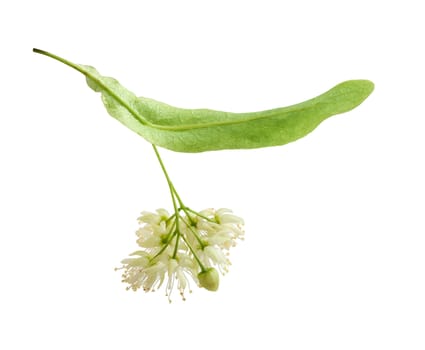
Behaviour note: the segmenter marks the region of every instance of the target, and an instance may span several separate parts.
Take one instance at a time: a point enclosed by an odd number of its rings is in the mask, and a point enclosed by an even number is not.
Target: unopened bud
[[[198,274],[198,278],[200,286],[210,291],[217,291],[217,290],[219,286],[219,275],[216,269],[211,267],[203,271]]]

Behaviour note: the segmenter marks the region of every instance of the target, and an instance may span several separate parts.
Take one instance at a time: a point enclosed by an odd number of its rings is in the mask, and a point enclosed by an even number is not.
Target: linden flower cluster
[[[158,290],[165,282],[166,295],[171,303],[171,295],[174,288],[178,290],[181,296],[185,301],[185,290],[191,292],[190,285],[190,280],[194,281],[197,285],[211,291],[217,291],[219,284],[219,275],[217,270],[224,275],[231,264],[228,258],[229,249],[237,244],[237,240],[242,239],[244,234],[243,228],[244,222],[240,217],[236,216],[228,209],[207,209],[198,213],[188,208],[179,208],[172,216],[164,209],[159,209],[154,213],[144,211],[138,219],[141,226],[136,232],[138,238],[137,242],[141,249],[132,253],[129,258],[122,260],[122,281],[129,284],[127,288],[135,291],[141,288],[146,292]]]

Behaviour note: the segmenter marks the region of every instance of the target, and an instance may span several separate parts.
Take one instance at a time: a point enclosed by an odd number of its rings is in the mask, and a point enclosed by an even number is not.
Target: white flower
[[[223,275],[228,272],[228,269],[231,264],[229,259],[227,257],[223,252],[223,250],[216,246],[208,245],[210,246],[206,246],[203,250],[202,259],[206,266],[217,266],[220,271]]]
[[[136,231],[136,235],[140,238],[136,241],[141,247],[148,248],[152,248],[160,246],[163,241],[166,237],[169,230],[165,221],[162,221],[158,224],[147,224]]]
[[[240,217],[233,215],[231,210],[227,209],[220,209],[216,211],[209,209],[200,213],[210,220],[203,219],[201,218],[196,225],[200,232],[204,233],[205,239],[209,244],[218,246],[223,249],[228,249],[231,247],[236,245],[238,239],[243,239],[244,233],[243,229],[244,221]]]
[[[168,282],[166,288],[166,295],[171,303],[171,295],[174,285],[177,284],[177,289],[178,289],[183,300],[185,300],[184,293],[187,287],[191,293],[190,285],[187,273],[191,268],[191,266],[184,266],[183,261],[185,260],[179,261],[177,259],[171,258],[168,262]]]
[[[159,261],[153,264],[147,263],[140,261],[133,261],[137,259],[126,259],[121,262],[125,265],[121,268],[125,269],[125,270],[122,276],[122,281],[129,284],[127,290],[131,289],[135,291],[141,288],[145,291],[150,291],[155,289],[155,287],[160,287],[164,279],[166,269],[166,265],[161,261]],[[127,260],[132,260],[130,262]],[[140,265],[137,263],[140,262]]]
[[[161,208],[156,210],[157,213],[145,212],[147,211],[142,212],[139,218],[138,219],[139,223],[155,224],[159,224],[160,222],[168,219],[170,215],[169,214],[166,210]]]
[[[227,223],[239,225],[244,225],[244,223],[243,219],[235,215],[233,215],[232,210],[223,208],[218,210],[215,214],[215,218],[217,222],[218,223],[223,224]]]
[[[184,301],[186,289],[190,292],[190,280],[194,281],[199,286],[211,291],[216,291],[220,282],[216,268],[223,274],[227,272],[231,264],[228,255],[228,250],[235,245],[238,239],[243,239],[243,220],[235,215],[228,209],[207,209],[198,213],[184,207],[171,217],[165,209],[158,209],[156,213],[142,212],[138,220],[141,226],[136,232],[138,245],[143,249],[131,254],[129,258],[122,260],[122,281],[130,285],[126,289],[138,290],[140,288],[147,292],[159,289],[166,280],[165,287],[166,294],[170,302],[172,291],[176,288]]]

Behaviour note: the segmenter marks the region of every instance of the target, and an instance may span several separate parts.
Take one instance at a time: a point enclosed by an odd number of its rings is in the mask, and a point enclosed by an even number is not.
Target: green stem
[[[176,227],[177,231],[179,231],[179,227],[178,218],[179,217],[178,212],[178,208],[177,206],[175,193],[176,193],[175,189],[168,174],[166,170],[163,162],[160,156],[156,146],[153,144],[152,145],[153,148],[162,170],[166,178],[169,187],[174,209],[175,210],[176,220]]]
[[[177,198],[180,204],[182,203],[180,198],[177,193],[173,185],[166,169],[157,149],[157,148],[153,143],[152,146],[159,162],[168,184],[172,200],[175,213],[176,235],[176,241],[172,258],[174,259],[176,257],[178,249],[178,245],[181,233],[180,234],[179,218],[180,218],[177,205],[176,198]]]
[[[185,243],[191,252],[198,263],[201,269],[201,273],[202,272],[206,271],[206,269],[204,265],[202,263],[194,250],[190,244],[184,236],[182,234],[182,238]]]
[[[185,224],[191,229],[188,223],[187,223],[180,217],[179,213],[179,209],[177,206],[177,200],[180,205],[180,209],[182,209],[187,215],[190,221],[193,222],[187,210],[189,210],[183,203],[174,186],[170,178],[162,160],[157,149],[156,145],[152,144],[154,151],[159,162],[168,184],[172,200],[175,213],[175,220],[176,228],[175,233],[176,237],[176,241],[172,258],[176,258],[180,236],[184,242],[191,252],[199,265],[202,271],[206,271],[205,267],[197,255],[195,251],[187,240],[185,236],[180,232],[179,219],[182,219]],[[198,236],[192,231],[199,243],[203,246],[202,242]],[[174,238],[174,233],[170,240]],[[195,212],[193,212],[200,216],[201,215]]]
[[[171,242],[174,237],[176,234],[175,232],[174,235],[173,233],[169,239],[168,239],[167,243],[163,245],[163,247],[149,260],[152,261],[165,251],[165,250]]]
[[[182,220],[183,222],[191,232],[194,236],[196,240],[197,240],[201,248],[204,249],[205,246],[198,234],[194,231],[190,223],[186,222],[183,218]]]
[[[168,219],[165,220],[167,221],[165,221],[167,225],[175,218],[176,214],[171,215]],[[174,226],[175,222],[175,220],[173,223]]]
[[[185,206],[182,201],[174,186],[173,185],[173,189],[177,199],[180,205],[180,207],[184,209],[185,207]]]
[[[183,208],[190,212],[210,222],[215,223],[216,223],[215,221],[195,211],[187,207]]]
[[[176,233],[175,229],[176,225],[176,221],[174,220],[168,233],[167,236],[166,242],[169,242],[170,241],[170,237],[174,235]],[[174,214],[173,217],[175,216]]]
[[[176,243],[175,244],[173,253],[172,258],[175,259],[177,254],[178,249],[178,245],[180,237],[180,233],[177,233],[176,239]]]
[[[183,211],[186,215],[188,217],[189,221],[191,224],[191,225],[195,225],[195,222],[192,217],[188,211],[186,207],[180,207],[179,210],[183,210]]]

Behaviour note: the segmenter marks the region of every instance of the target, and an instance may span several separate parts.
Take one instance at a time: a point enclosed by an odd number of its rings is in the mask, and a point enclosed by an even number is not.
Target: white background
[[[246,348],[289,349],[425,349],[425,278],[424,63],[424,18],[420,1],[75,1],[70,2],[50,1],[14,1],[0,4],[1,49],[0,182],[0,349],[242,349]],[[162,293],[126,292],[114,267],[136,247],[134,232],[139,211],[171,206],[166,185],[149,144],[107,115],[100,101],[76,71],[31,51],[33,47],[48,50],[77,63],[94,65],[101,73],[114,77],[135,93],[182,107],[204,107],[233,111],[253,111],[293,104],[316,96],[343,80],[363,78],[376,82],[375,92],[357,110],[328,119],[306,138],[285,146],[258,150],[181,154],[163,150],[162,155],[177,188],[186,203],[195,209],[229,207],[246,220],[246,240],[233,250],[231,272],[222,279],[217,294],[196,288],[185,303],[176,297],[170,306]]]

